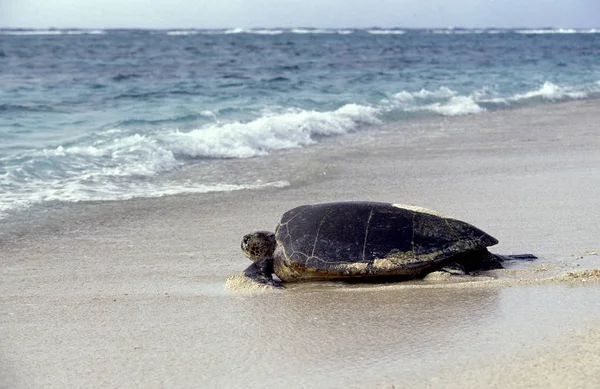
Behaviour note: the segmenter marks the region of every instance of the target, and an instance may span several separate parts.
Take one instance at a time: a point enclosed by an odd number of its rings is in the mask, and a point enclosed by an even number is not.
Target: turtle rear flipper
[[[452,262],[447,264],[443,267],[439,269],[439,271],[447,273],[451,275],[458,276],[462,276],[467,274],[467,273],[464,267],[460,263],[456,262]]]
[[[268,258],[259,260],[250,265],[244,272],[245,276],[262,285],[266,285],[275,288],[284,288],[280,281],[273,279],[273,269],[274,267],[272,258]]]
[[[502,269],[503,267],[502,263],[506,258],[490,253],[487,249],[483,248],[483,249],[462,253],[453,257],[452,256],[452,261],[444,265],[443,270],[452,274],[461,274],[452,270],[458,269],[467,274],[478,273],[476,272],[497,269]],[[450,271],[446,270],[447,268],[451,269]]]
[[[495,256],[499,258],[503,261],[517,260],[524,261],[533,261],[539,258],[532,254],[520,254],[504,255],[494,254]]]
[[[481,270],[503,269],[504,267],[503,263],[507,261],[533,261],[539,258],[531,254],[524,254],[504,255],[496,254],[488,252],[484,255],[482,263]]]

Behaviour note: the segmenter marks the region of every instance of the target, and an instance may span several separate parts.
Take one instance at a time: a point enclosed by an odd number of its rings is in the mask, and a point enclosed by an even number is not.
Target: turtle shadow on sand
[[[425,208],[397,204],[373,202],[336,202],[301,206],[284,213],[275,232],[259,231],[245,235],[241,244],[242,252],[254,262],[242,273],[251,283],[269,287],[283,287],[282,283],[301,281],[336,280],[355,282],[372,282],[397,281],[418,278],[435,271],[441,271],[453,274],[473,274],[480,271],[503,268],[502,263],[507,260],[535,260],[535,256],[528,254],[506,256],[490,253],[486,248],[499,242],[483,231],[465,222],[447,217]]]

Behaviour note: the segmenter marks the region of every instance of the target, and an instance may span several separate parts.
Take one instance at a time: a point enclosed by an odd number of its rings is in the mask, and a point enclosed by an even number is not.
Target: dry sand
[[[97,203],[58,205],[48,211],[34,210],[23,218],[0,224],[0,388],[246,388],[250,387],[371,388],[483,388],[600,388],[600,247],[598,209],[600,194],[600,102],[581,101],[464,117],[415,122],[363,134],[327,140],[316,146],[257,159],[225,161],[210,169],[262,171],[266,180],[289,180],[289,188]],[[225,280],[250,264],[238,249],[242,235],[256,229],[274,228],[282,212],[301,203],[359,199],[420,205],[471,222],[501,241],[492,251],[505,254],[531,252],[542,257],[538,262],[490,272],[474,278],[431,277],[425,280],[385,285],[348,285],[336,283],[295,284],[283,291],[226,291]],[[193,170],[179,174],[195,176]]]

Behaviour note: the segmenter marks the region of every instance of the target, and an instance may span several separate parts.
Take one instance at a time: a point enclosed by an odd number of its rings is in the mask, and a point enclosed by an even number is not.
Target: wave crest
[[[477,104],[476,99],[472,96],[461,96],[457,92],[445,87],[441,87],[434,91],[423,89],[416,92],[410,92],[404,91],[394,94],[389,102],[390,110],[399,109],[405,112],[429,111],[446,116],[454,116],[479,113],[486,110]]]
[[[349,104],[331,112],[324,112],[296,110],[279,114],[269,114],[247,123],[235,122],[208,126],[188,132],[175,131],[166,135],[164,141],[175,154],[193,158],[244,158],[265,155],[272,151],[302,147],[316,143],[315,137],[341,135],[354,131],[362,125],[367,125],[380,123],[376,115],[381,111],[376,108],[353,104]]]
[[[561,87],[550,82],[544,82],[539,89],[534,90],[524,93],[514,95],[510,100],[516,101],[537,98],[542,98],[548,100],[554,100],[567,98],[578,99],[586,98],[589,95],[584,91],[573,90],[573,88]]]
[[[106,34],[106,30],[96,29],[15,29],[13,30],[0,30],[0,35],[32,36],[39,35],[102,35]]]
[[[515,30],[515,33],[522,34],[591,34],[600,33],[600,29],[580,29],[566,28],[562,28],[554,29],[549,28],[545,29],[527,29]]]
[[[546,81],[538,87],[525,92],[508,95],[503,95],[492,88],[485,87],[465,95],[446,87],[441,87],[436,90],[422,89],[414,92],[404,91],[393,94],[389,100],[383,102],[387,111],[399,110],[403,112],[431,112],[446,116],[453,116],[480,113],[492,108],[497,108],[528,105],[532,103],[548,101],[553,102],[587,98],[600,93],[600,81],[595,84],[576,87],[572,86],[562,86]]]
[[[405,30],[393,29],[372,29],[365,31],[369,34],[376,35],[402,35],[406,33],[406,31]]]

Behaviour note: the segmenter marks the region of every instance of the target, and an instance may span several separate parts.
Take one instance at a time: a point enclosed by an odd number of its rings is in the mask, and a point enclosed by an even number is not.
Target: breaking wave
[[[37,203],[54,201],[121,200],[137,197],[155,197],[180,193],[200,193],[289,186],[287,181],[263,182],[259,181],[241,182],[219,182],[171,181],[162,174],[174,171],[196,159],[219,158],[245,158],[265,155],[273,151],[307,146],[316,143],[319,137],[342,135],[356,130],[362,126],[379,123],[377,108],[350,104],[331,112],[321,112],[301,110],[290,110],[280,113],[270,113],[249,122],[235,122],[207,125],[188,132],[160,129],[142,135],[126,128],[117,128],[104,131],[70,145],[62,145],[52,148],[33,150],[16,156],[0,158],[0,187],[6,188],[8,194],[0,198],[0,219],[4,213]]]
[[[600,33],[600,29],[580,29],[564,28],[552,29],[527,29],[515,30],[514,33],[525,34],[591,34]]]
[[[264,156],[275,151],[306,147],[319,142],[322,137],[338,136],[362,130],[394,117],[413,114],[451,116],[477,114],[487,110],[523,106],[540,101],[559,101],[600,95],[600,82],[581,87],[561,86],[548,81],[528,91],[505,96],[490,87],[466,93],[461,93],[447,87],[396,92],[372,105],[348,104],[331,111],[275,108],[251,120],[223,120],[219,115],[211,111],[204,111],[199,115],[208,117],[210,121],[194,129],[183,131],[175,128],[179,123],[178,119],[161,121],[152,129],[139,133],[139,121],[123,121],[114,127],[56,147],[37,149],[8,157],[0,157],[0,187],[6,189],[6,194],[0,198],[0,215],[32,204],[50,201],[121,200],[136,197],[154,197],[179,193],[200,193],[287,186],[288,182],[237,181],[233,182],[170,181],[166,173],[175,171],[198,160],[247,158]]]
[[[402,35],[406,33],[406,31],[398,29],[369,29],[371,30],[367,30],[367,33],[375,35]]]
[[[507,107],[518,107],[540,102],[553,102],[588,98],[597,96],[600,92],[600,83],[578,87],[560,86],[550,82],[545,82],[537,88],[526,92],[509,95],[503,95],[499,92],[490,88],[483,88],[464,95],[445,87],[434,90],[423,89],[415,92],[402,91],[391,96],[385,103],[388,111],[400,109],[404,112],[429,112],[446,116],[454,116],[480,113],[490,109],[499,109]]]
[[[424,89],[417,92],[410,92],[404,91],[394,94],[389,101],[390,110],[398,108],[405,112],[429,111],[438,114],[446,116],[454,116],[478,113],[486,110],[479,106],[472,96],[462,96],[447,87],[442,87],[437,90],[431,91]]]
[[[0,35],[19,35],[23,36],[34,35],[102,35],[106,34],[106,30],[95,29],[89,30],[91,29],[16,29],[12,30],[0,30]]]
[[[283,113],[266,115],[249,122],[234,122],[208,126],[188,132],[173,131],[165,136],[164,142],[175,154],[193,158],[245,158],[265,155],[272,151],[309,146],[317,141],[318,137],[341,135],[357,130],[362,126],[380,123],[377,116],[381,109],[361,105],[349,104],[331,112],[323,112],[300,110],[293,110]]]
[[[538,89],[513,96],[508,100],[516,101],[539,98],[553,101],[563,99],[582,99],[588,97],[588,92],[568,87],[561,87],[550,82],[546,82]]]

